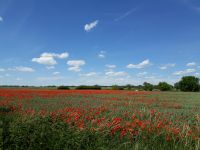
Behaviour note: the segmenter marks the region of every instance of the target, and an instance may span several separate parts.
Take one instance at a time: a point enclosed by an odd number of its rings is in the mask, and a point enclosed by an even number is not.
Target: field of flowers
[[[155,149],[162,150],[160,149],[200,150],[200,93],[164,92],[142,92],[128,91],[106,90],[56,90],[34,89],[0,89],[0,121],[1,129],[0,146],[4,149],[82,149],[142,149]]]

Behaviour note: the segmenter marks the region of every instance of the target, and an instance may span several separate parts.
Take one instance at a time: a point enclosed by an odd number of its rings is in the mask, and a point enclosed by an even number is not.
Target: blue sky
[[[110,0],[52,0],[0,0],[0,85],[64,85],[95,84],[107,85],[118,84],[141,84],[145,81],[156,84],[160,81],[166,81],[172,84],[177,81],[183,76],[190,75],[200,76],[200,0],[194,0]]]

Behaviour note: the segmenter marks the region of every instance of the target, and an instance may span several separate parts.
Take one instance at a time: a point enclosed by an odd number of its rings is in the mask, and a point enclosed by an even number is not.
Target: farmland
[[[193,149],[200,150],[200,93],[166,92],[143,92],[111,90],[59,90],[37,89],[0,89],[1,136],[1,147],[8,149],[171,149],[191,150]]]

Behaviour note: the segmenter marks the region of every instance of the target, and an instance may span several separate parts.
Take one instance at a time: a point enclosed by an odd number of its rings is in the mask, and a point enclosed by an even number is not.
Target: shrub
[[[76,89],[81,90],[101,90],[101,87],[97,85],[92,86],[80,85],[81,86],[77,86]]]
[[[170,91],[171,90],[173,86],[169,84],[166,82],[159,82],[158,86],[157,86],[159,90],[164,91]]]
[[[154,87],[152,84],[145,82],[144,81],[143,86],[144,90],[147,91],[152,91]]]

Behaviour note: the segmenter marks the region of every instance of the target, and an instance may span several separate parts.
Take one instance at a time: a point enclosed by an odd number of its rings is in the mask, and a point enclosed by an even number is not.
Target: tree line
[[[150,84],[152,83],[144,82],[143,85],[139,85],[137,86],[129,84],[122,86],[117,85],[107,86],[100,86],[98,85],[90,86],[84,85],[76,86],[72,89],[84,90],[88,89],[97,90],[104,89],[121,90],[137,90],[154,91],[158,90],[161,91],[176,91],[195,92],[200,91],[200,82],[199,84],[200,79],[194,76],[183,76],[181,80],[173,85],[170,84],[166,82],[160,82],[156,85]],[[63,89],[68,90],[72,88],[68,86],[67,86],[59,86],[58,89]]]
[[[89,86],[89,85],[71,86],[57,86],[53,85],[47,86],[30,86],[22,85],[24,86],[15,85],[11,86],[7,85],[1,85],[0,88],[44,88],[51,89],[68,90],[72,89],[85,90],[89,89],[94,90],[108,89],[117,90],[133,90],[144,91],[142,90],[149,91],[157,91],[155,90],[164,91],[175,91],[196,92],[200,91],[200,80],[198,77],[192,76],[185,76],[181,78],[181,80],[173,85],[170,84],[166,82],[160,82],[156,85],[150,84],[152,83],[145,82],[141,85],[133,85],[129,84],[121,86],[119,85],[105,86],[95,85]]]

